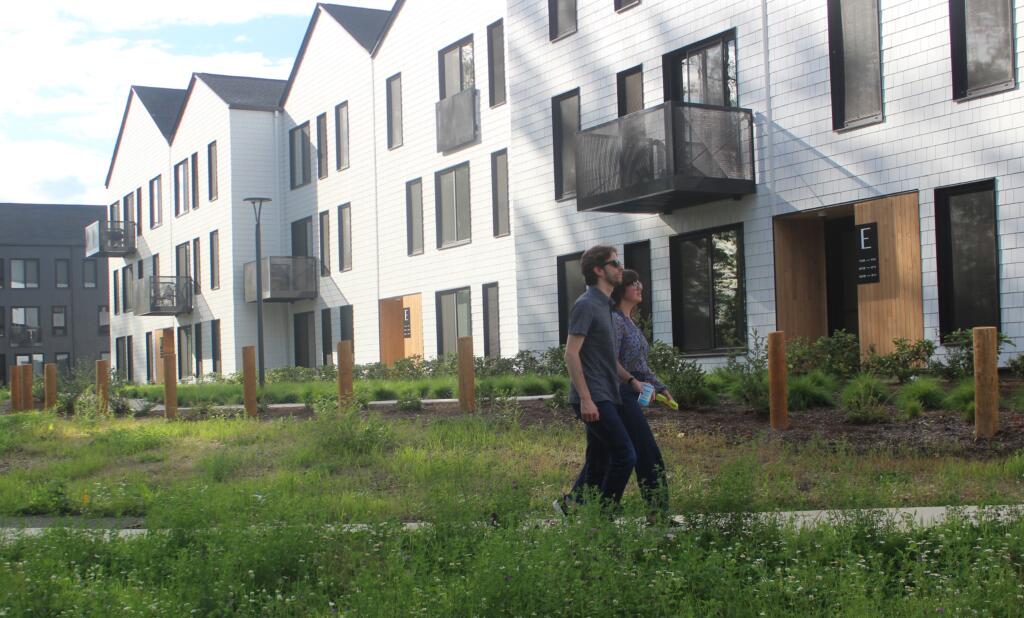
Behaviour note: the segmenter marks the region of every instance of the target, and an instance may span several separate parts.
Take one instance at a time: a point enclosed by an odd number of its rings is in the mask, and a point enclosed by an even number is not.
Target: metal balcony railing
[[[148,276],[136,282],[134,287],[135,297],[134,314],[144,316],[171,316],[191,313],[193,308],[193,297],[194,287],[191,277],[163,276]]]
[[[134,254],[136,250],[136,223],[131,221],[96,221],[85,228],[85,257],[126,256]]]
[[[37,326],[29,326],[22,324],[12,324],[9,332],[9,336],[11,347],[19,348],[30,347],[38,347],[42,345],[42,329]]]
[[[273,256],[262,258],[261,268],[262,272],[263,298],[264,302],[290,302],[307,299],[315,299],[318,295],[319,271],[317,258],[302,256]],[[256,286],[256,261],[244,264],[244,289],[246,302],[257,302]]]
[[[746,109],[675,102],[668,102],[655,107],[639,111],[577,133],[575,158],[577,210],[582,211],[649,213],[667,212],[680,208],[756,192],[753,143],[753,121],[751,111]]]
[[[477,112],[478,102],[478,90],[471,88],[459,92],[437,102],[435,107],[436,115],[437,152],[447,152],[476,141],[478,137]]]

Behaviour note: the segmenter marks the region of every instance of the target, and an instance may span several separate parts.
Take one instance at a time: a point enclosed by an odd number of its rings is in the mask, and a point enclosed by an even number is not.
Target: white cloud
[[[251,41],[251,38],[243,34],[241,34],[234,37],[233,42],[236,43],[246,43]]]
[[[25,140],[13,142],[0,135],[0,161],[3,171],[1,202],[53,202],[103,204],[105,199],[103,180],[109,160],[102,152],[94,149],[51,140]]]

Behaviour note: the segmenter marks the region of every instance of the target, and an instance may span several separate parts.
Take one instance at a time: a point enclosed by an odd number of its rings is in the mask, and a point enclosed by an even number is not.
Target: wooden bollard
[[[8,384],[9,388],[12,411],[22,411],[21,396],[21,372],[20,365],[15,365],[10,367]]]
[[[21,378],[21,401],[23,410],[32,410],[35,406],[33,391],[33,365],[29,364],[21,366],[22,375]]]
[[[786,355],[785,337],[783,332],[779,331],[769,332],[768,339],[768,362],[770,409],[770,425],[773,430],[784,430],[789,427]]]
[[[999,385],[997,361],[997,329],[993,327],[975,327],[973,332],[974,375],[975,389],[975,438],[991,438],[999,429],[998,409],[999,399]]]
[[[353,393],[353,349],[351,340],[343,340],[336,343],[337,361],[337,384],[339,409],[343,410],[352,401]]]
[[[258,412],[257,401],[257,381],[256,358],[256,351],[254,346],[246,346],[242,348],[243,358],[243,380],[244,402],[246,414],[251,418],[255,418]]]
[[[166,419],[173,420],[177,418],[177,378],[176,355],[172,349],[171,353],[164,353],[162,357],[162,364],[164,375],[164,411]]]
[[[57,365],[54,363],[47,363],[45,366],[45,372],[44,376],[45,384],[45,389],[44,408],[49,409],[56,407],[57,393]]]
[[[95,388],[98,401],[99,414],[104,415],[107,413],[109,406],[109,361],[105,360],[97,360],[96,365]]]
[[[459,402],[460,410],[464,412],[474,411],[475,405],[475,372],[472,337],[460,337],[458,341],[457,351],[458,355],[458,374]]]

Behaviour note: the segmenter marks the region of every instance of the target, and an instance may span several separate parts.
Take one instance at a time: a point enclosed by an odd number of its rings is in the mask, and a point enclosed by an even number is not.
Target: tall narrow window
[[[160,277],[160,265],[159,254],[154,253],[151,258],[151,275],[154,277]]]
[[[220,320],[211,320],[211,354],[212,370],[214,373],[221,374],[223,370],[222,367]]]
[[[506,87],[503,19],[489,25],[487,30],[489,101],[491,108],[506,103]]]
[[[134,359],[133,340],[133,336],[126,336],[126,349],[127,371],[126,378],[129,383],[134,382]]]
[[[643,73],[642,66],[637,66],[617,74],[618,114],[620,117],[644,109],[643,84]]]
[[[996,194],[993,180],[961,186],[937,189],[935,197],[935,222],[940,328],[942,335],[961,329],[968,329],[978,326],[1001,326],[1000,305]]]
[[[192,272],[194,287],[194,293],[197,295],[201,294],[201,270],[200,247],[200,238],[195,238],[192,242]]]
[[[326,366],[334,364],[333,353],[332,349],[333,345],[333,341],[331,315],[331,311],[329,308],[321,309],[321,323],[322,365]]]
[[[195,375],[200,376],[204,375],[202,367],[203,363],[203,349],[202,326],[201,322],[194,325],[194,343],[195,365]]]
[[[82,262],[83,266],[83,288],[96,288],[97,284],[97,264],[95,260],[85,260]]]
[[[581,263],[582,251],[568,255],[560,256],[556,259],[557,269],[557,280],[559,319],[559,343],[563,344],[567,341],[569,316],[575,302],[586,290],[586,283],[581,270]]]
[[[311,180],[311,172],[309,123],[307,122],[289,131],[290,184],[292,189],[308,184]]]
[[[338,170],[346,169],[350,166],[349,151],[349,116],[348,101],[336,105],[335,110],[335,116],[336,166]]]
[[[880,48],[878,0],[828,0],[828,18],[833,129],[837,130],[870,124],[882,120],[881,60]]]
[[[146,383],[154,383],[153,358],[153,332],[146,332],[144,343],[146,362]]]
[[[646,240],[638,242],[625,244],[623,254],[624,263],[625,267],[637,272],[642,286],[642,296],[643,300],[637,308],[640,316],[640,321],[645,328],[645,334],[649,340],[653,337],[652,327],[651,323],[653,291],[651,280],[651,256],[650,241]]]
[[[191,188],[192,208],[195,209],[199,208],[199,176],[198,153],[192,153],[191,158]]]
[[[121,290],[120,289],[120,272],[115,269],[112,274],[113,278],[113,283],[111,293],[113,300],[114,309],[113,311],[114,315],[119,315],[121,306],[120,301]]]
[[[422,196],[422,179],[416,179],[406,183],[407,244],[407,255],[418,255],[423,253],[423,219]]]
[[[135,218],[134,218],[136,234],[141,236],[142,232],[142,223],[143,219],[142,204],[142,188],[138,187],[135,192]]]
[[[32,289],[39,288],[39,259],[11,259],[11,289]]]
[[[109,205],[109,215],[108,220],[109,222],[120,221],[120,202],[118,201]]]
[[[510,224],[508,194],[508,170],[507,149],[492,153],[491,160],[492,193],[493,227],[494,236],[504,236],[510,234]]]
[[[6,333],[5,330],[5,318],[6,314],[3,306],[0,306],[0,337],[4,337]],[[0,375],[0,380],[6,379],[6,375]],[[0,358],[4,358],[4,354],[0,354]]]
[[[666,90],[664,99],[684,102],[737,107],[738,101],[736,63],[735,31],[732,30],[665,55],[663,59],[664,82]]]
[[[437,237],[437,247],[442,248],[471,241],[470,194],[469,162],[435,173]]]
[[[389,149],[397,148],[402,145],[403,141],[402,108],[402,97],[401,74],[399,73],[387,79],[386,85],[388,134],[387,135]]]
[[[189,187],[188,160],[187,159],[180,162],[174,166],[174,185],[173,190],[174,208],[175,216],[179,216],[188,212],[190,208],[190,201],[191,191]]]
[[[122,220],[127,223],[128,222],[133,221],[134,217],[135,203],[135,195],[133,191],[124,196],[122,200],[123,210],[123,215]]]
[[[219,193],[218,168],[217,151],[217,142],[215,140],[208,145],[207,151],[208,191],[208,198],[211,202],[217,200]]]
[[[483,308],[484,330],[484,356],[494,358],[500,357],[500,323],[498,282],[483,285]]]
[[[995,93],[1016,87],[1014,20],[1011,0],[949,0],[953,97],[959,99]]]
[[[159,227],[162,223],[162,177],[159,175],[149,181],[149,204],[150,226],[152,228]]]
[[[52,306],[52,334],[55,336],[67,336],[66,317],[66,306]]]
[[[57,288],[68,288],[70,285],[70,260],[66,259],[57,259],[55,262],[55,284]]]
[[[743,282],[742,227],[735,226],[718,230],[705,231],[675,237],[670,240],[670,259],[672,299],[673,337],[675,346],[686,352],[710,352],[741,348],[746,345],[746,321]]]
[[[470,288],[455,289],[436,293],[438,341],[438,355],[442,356],[457,353],[457,346],[458,338],[472,336],[471,319]]]
[[[318,178],[322,179],[328,176],[328,149],[327,118],[326,114],[321,114],[316,117],[317,139],[317,156]]]
[[[579,89],[558,96],[552,99],[552,118],[555,194],[556,200],[575,196],[576,187],[575,168],[575,149],[576,134],[580,127],[580,104]]]
[[[439,52],[439,78],[440,98],[445,99],[462,91],[474,88],[475,78],[474,67],[473,38],[470,36],[444,49]]]
[[[133,300],[133,292],[134,281],[133,266],[129,265],[122,268],[121,279],[122,311],[126,313],[132,310]]]
[[[209,234],[209,242],[210,246],[209,251],[210,275],[209,284],[211,289],[220,289],[219,268],[219,231],[215,230]]]
[[[115,344],[114,348],[115,352],[115,357],[114,362],[118,376],[122,379],[127,379],[127,343],[125,337],[117,337],[115,340]]]
[[[72,368],[70,354],[66,353],[56,353],[55,360],[59,371],[65,375],[69,374]]]
[[[175,276],[181,278],[186,277],[190,277],[191,271],[190,248],[190,244],[186,242],[176,246],[175,265]]]
[[[324,211],[319,214],[319,250],[320,272],[321,276],[326,276],[330,275],[330,265],[331,261],[330,252],[330,243],[329,232],[330,228],[329,217],[329,211]]]
[[[193,376],[193,370],[192,335],[190,326],[182,326],[178,328],[178,365],[179,381]]]
[[[576,0],[548,0],[549,22],[549,36],[550,40],[555,40],[567,35],[574,33],[577,29],[577,13]]]
[[[4,288],[6,284],[5,279],[6,278],[5,261],[3,258],[0,258],[0,289]]]
[[[98,333],[101,335],[109,335],[110,314],[108,305],[100,305],[98,308]]]
[[[340,326],[339,336],[340,340],[354,341],[354,330],[353,305],[344,305],[339,308]]]
[[[347,271],[352,269],[352,233],[351,210],[349,203],[338,206],[337,218],[338,216],[339,268],[340,271]]]

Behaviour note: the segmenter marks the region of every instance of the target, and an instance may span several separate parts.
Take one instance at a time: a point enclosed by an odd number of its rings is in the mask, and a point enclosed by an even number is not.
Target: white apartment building
[[[654,335],[712,364],[747,346],[753,329],[815,338],[841,328],[859,333],[863,349],[889,350],[894,337],[935,339],[958,328],[995,324],[1020,347],[1024,342],[1024,271],[1018,246],[1024,203],[1024,100],[1019,91],[1022,0],[743,0],[709,3],[668,0],[504,0],[445,2],[399,0],[391,12],[318,4],[287,82],[197,74],[186,91],[133,87],[108,179],[112,219],[141,221],[133,254],[111,260],[114,357],[119,368],[133,358],[133,380],[157,379],[155,330],[176,328],[180,375],[237,370],[240,348],[256,341],[255,294],[244,265],[254,260],[253,214],[242,198],[257,194],[273,200],[262,208],[267,366],[331,364],[334,340],[353,339],[357,363],[451,352],[458,336],[473,334],[476,354],[505,355],[564,342],[567,311],[582,288],[578,254],[592,244],[611,244],[644,281]],[[156,294],[125,288],[159,272],[199,280]],[[153,201],[163,205],[162,223],[153,226]],[[137,302],[147,294],[162,316]],[[153,266],[153,256],[165,255],[162,272]],[[191,308],[177,307],[192,290]]]

